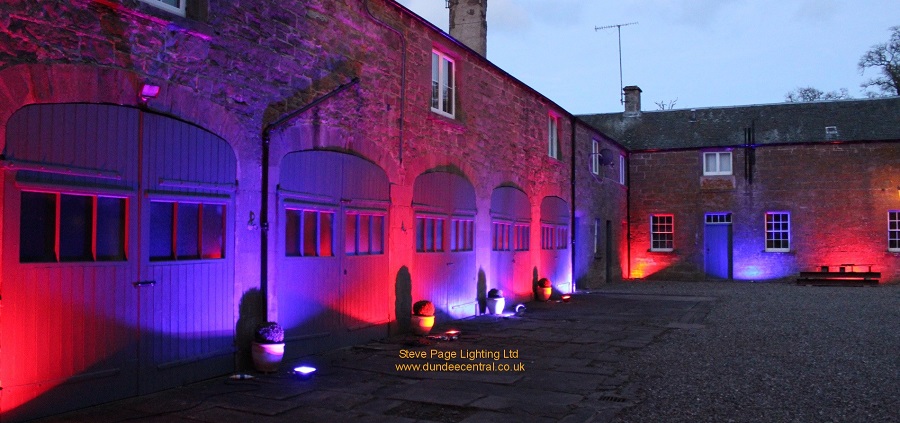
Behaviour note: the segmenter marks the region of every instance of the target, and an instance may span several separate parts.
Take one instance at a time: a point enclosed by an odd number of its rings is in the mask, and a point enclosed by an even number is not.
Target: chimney
[[[642,90],[637,86],[627,86],[623,88],[624,96],[624,103],[625,107],[624,116],[629,117],[637,117],[641,115],[641,94]]]
[[[487,0],[448,0],[448,6],[450,10],[449,25],[449,34],[473,50],[486,57],[486,35],[487,27],[486,16]]]

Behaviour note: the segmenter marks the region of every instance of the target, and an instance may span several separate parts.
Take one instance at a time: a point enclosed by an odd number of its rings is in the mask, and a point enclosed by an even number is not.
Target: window
[[[225,206],[220,204],[212,204],[179,202],[151,201],[150,206],[150,261],[161,261],[209,259],[219,259],[224,257],[225,211]]]
[[[560,159],[559,153],[558,130],[558,118],[551,113],[548,117],[548,151],[549,157],[556,159]]]
[[[548,250],[561,249],[567,249],[567,237],[568,229],[566,225],[557,225],[543,224],[541,230],[541,241],[542,249]]]
[[[125,261],[126,200],[122,198],[54,193],[32,192],[22,192],[21,197],[20,230],[20,262],[25,263],[118,261]]]
[[[452,219],[450,229],[451,229],[450,240],[450,250],[454,252],[461,251],[473,251],[474,220],[468,219]]]
[[[766,236],[766,242],[765,251],[770,252],[786,252],[790,250],[790,215],[786,212],[767,212],[765,216]]]
[[[600,219],[595,219],[593,227],[593,251],[594,257],[599,257],[600,237]]]
[[[705,224],[731,224],[732,220],[731,213],[707,213],[705,216]]]
[[[416,220],[416,252],[440,252],[444,251],[443,237],[444,229],[444,219],[435,217],[418,217]]]
[[[145,3],[150,4],[161,9],[177,15],[182,17],[186,16],[186,0],[140,0]]]
[[[669,252],[674,250],[674,219],[673,215],[651,215],[651,251]]]
[[[703,153],[704,167],[704,175],[732,175],[732,156],[731,152],[713,152],[711,153]]]
[[[626,163],[624,155],[620,155],[619,160],[619,183],[623,185],[625,185],[626,181]]]
[[[900,252],[900,211],[888,211],[888,245],[889,251]]]
[[[378,255],[384,253],[384,224],[385,216],[382,214],[370,214],[351,211],[347,211],[345,218],[345,251],[346,255]]]
[[[528,223],[517,223],[513,225],[514,233],[514,243],[513,247],[515,251],[525,251],[529,250],[530,246],[530,229]]]
[[[330,257],[334,255],[333,247],[334,237],[334,212],[325,210],[286,209],[285,252],[287,256],[298,257]]]
[[[592,140],[591,159],[591,172],[595,175],[599,175],[600,163],[599,142],[596,140]]]
[[[510,242],[512,230],[512,225],[509,223],[493,222],[492,251],[510,251],[511,247]]]
[[[435,112],[452,118],[455,114],[455,86],[454,61],[446,56],[436,51],[432,51],[432,85],[431,110]]]

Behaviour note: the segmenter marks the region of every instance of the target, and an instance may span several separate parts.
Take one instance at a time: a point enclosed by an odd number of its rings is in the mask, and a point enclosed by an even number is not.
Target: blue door
[[[728,223],[720,222],[711,223],[709,217],[713,215],[707,215],[707,222],[705,226],[705,272],[710,278],[731,279],[731,234],[730,215],[728,215]]]

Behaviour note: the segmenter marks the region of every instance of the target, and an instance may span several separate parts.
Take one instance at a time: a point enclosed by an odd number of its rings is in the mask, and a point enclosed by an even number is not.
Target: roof
[[[747,144],[745,128],[755,128],[755,145],[847,141],[877,141],[900,140],[900,97],[789,103],[711,108],[686,109],[643,112],[634,117],[627,117],[622,113],[610,113],[578,116],[586,123],[616,140],[631,150],[658,150],[734,146]]]

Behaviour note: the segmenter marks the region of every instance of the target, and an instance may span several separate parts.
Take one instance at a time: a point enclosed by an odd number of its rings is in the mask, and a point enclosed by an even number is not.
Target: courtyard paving
[[[381,422],[674,422],[829,421],[896,422],[900,396],[900,285],[860,288],[810,287],[781,284],[748,284],[729,282],[643,282],[611,285],[573,295],[570,302],[529,303],[522,314],[504,317],[486,315],[439,324],[431,334],[439,335],[450,329],[460,330],[458,339],[425,339],[406,335],[311,356],[303,361],[319,368],[313,378],[301,379],[285,370],[271,375],[251,373],[252,379],[237,380],[226,377],[39,420],[45,422]]]

